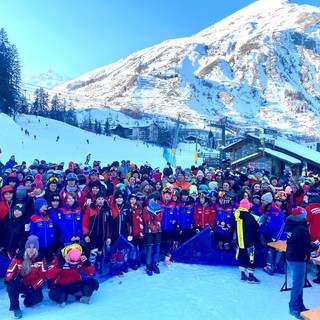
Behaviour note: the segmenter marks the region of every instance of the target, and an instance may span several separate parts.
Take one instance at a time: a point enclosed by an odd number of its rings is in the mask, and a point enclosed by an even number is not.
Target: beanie
[[[26,198],[27,198],[27,191],[26,187],[21,185],[22,186],[18,186],[18,188],[16,190],[16,198],[20,200],[22,200]]]
[[[49,198],[49,202],[58,201],[60,202],[60,198],[59,193],[52,193]]]
[[[14,205],[12,211],[15,212],[13,211],[18,210],[22,212],[22,215],[25,211],[25,205],[21,203],[18,203]]]
[[[43,189],[43,187],[42,178],[40,174],[36,174],[35,177],[34,182],[33,180],[33,185],[38,188]]]
[[[249,199],[244,199],[240,201],[240,203],[239,207],[242,208],[249,210],[251,207],[251,203],[247,200]]]
[[[203,172],[200,170],[198,170],[196,177],[203,176],[204,176]]]
[[[261,198],[262,201],[266,201],[268,203],[272,203],[273,199],[273,197],[271,193],[272,192],[268,192],[264,194]]]
[[[161,181],[162,173],[161,172],[157,172],[159,173],[155,173],[153,176],[153,179],[156,181]]]
[[[48,204],[46,200],[43,198],[39,198],[37,199],[36,199],[34,203],[34,207],[36,210],[40,210],[43,205],[47,205]]]
[[[72,248],[72,249],[68,251],[67,256],[69,258],[69,262],[67,263],[72,264],[78,264],[80,261],[81,254],[80,250],[76,248]]]
[[[149,185],[148,181],[144,181],[140,184],[140,188],[141,190],[148,185]]]
[[[12,187],[8,185],[6,185],[0,190],[2,190],[2,194],[7,193],[5,192],[14,193],[14,191]]]
[[[99,191],[96,195],[96,199],[101,198],[105,198],[106,196],[104,192],[103,191]]]
[[[298,206],[294,208],[292,208],[292,215],[296,217],[301,220],[306,218],[307,213],[305,209],[302,207]]]
[[[31,246],[31,245],[38,250],[39,250],[39,241],[37,236],[35,235],[30,235],[27,240],[25,245],[25,249],[30,248]]]

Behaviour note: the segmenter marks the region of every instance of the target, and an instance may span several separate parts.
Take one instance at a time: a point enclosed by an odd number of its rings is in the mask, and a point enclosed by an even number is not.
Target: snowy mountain
[[[116,110],[130,109],[136,112],[144,112],[152,114],[160,114],[181,119],[202,128],[208,122],[226,117],[239,127],[274,127],[286,132],[304,133],[310,136],[317,135],[319,126],[320,79],[319,75],[320,63],[320,8],[311,6],[294,4],[284,0],[260,0],[191,37],[168,40],[155,46],[134,53],[114,63],[95,70],[55,88],[61,92],[65,92],[72,101],[76,108],[82,109],[90,107],[109,107]]]
[[[70,77],[63,75],[52,70],[48,70],[48,71],[36,74],[28,75],[24,75],[22,78],[22,87],[27,91],[27,95],[28,95],[32,96],[37,88],[41,87],[45,89],[50,89],[70,80]]]

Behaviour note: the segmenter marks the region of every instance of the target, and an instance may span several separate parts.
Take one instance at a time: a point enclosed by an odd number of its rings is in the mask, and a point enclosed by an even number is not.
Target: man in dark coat
[[[286,220],[285,228],[287,239],[286,259],[288,265],[291,270],[292,280],[292,286],[290,294],[289,313],[298,319],[303,319],[300,315],[301,312],[307,310],[303,301],[303,289],[305,281],[306,265],[310,258],[310,253],[318,249],[317,245],[311,243],[309,232],[307,226],[306,216],[307,212],[304,208],[297,206],[299,207],[292,208],[292,213]]]

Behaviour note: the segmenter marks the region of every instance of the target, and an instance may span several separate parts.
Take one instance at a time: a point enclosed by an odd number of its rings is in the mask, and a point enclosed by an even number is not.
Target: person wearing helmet
[[[59,195],[63,205],[66,205],[66,196],[68,192],[72,192],[75,193],[76,197],[76,201],[80,207],[83,207],[85,200],[84,194],[78,186],[77,184],[78,180],[78,175],[72,172],[71,172],[66,175],[66,186],[60,191]]]
[[[160,271],[158,264],[162,231],[161,227],[162,213],[162,209],[160,205],[155,201],[150,201],[147,207],[143,208],[143,220],[145,224],[144,236],[146,247],[146,271],[149,276],[152,276],[153,272],[159,275]]]

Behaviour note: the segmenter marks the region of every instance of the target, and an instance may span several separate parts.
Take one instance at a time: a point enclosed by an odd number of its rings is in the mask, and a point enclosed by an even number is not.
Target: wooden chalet
[[[293,174],[294,175],[301,175],[302,169],[306,167],[308,171],[320,172],[320,152],[311,149],[305,146],[283,138],[272,135],[264,134],[256,134],[248,133],[240,140],[226,146],[222,150],[230,160],[232,165],[236,165],[240,168],[249,165],[256,166],[260,169],[264,169],[281,177],[285,168],[290,168]]]

